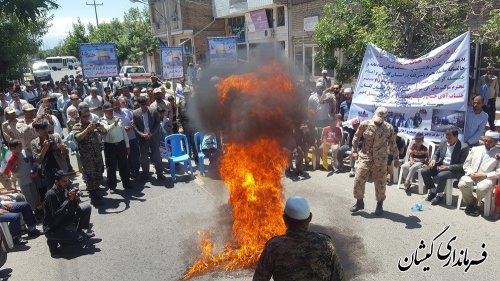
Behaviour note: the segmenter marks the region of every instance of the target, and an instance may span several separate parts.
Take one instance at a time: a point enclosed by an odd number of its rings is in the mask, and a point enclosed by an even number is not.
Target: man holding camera
[[[86,239],[95,236],[94,232],[90,228],[91,205],[80,203],[79,188],[70,185],[69,174],[59,169],[54,175],[54,185],[47,193],[44,201],[45,217],[44,215],[43,227],[49,249],[52,256],[58,254],[58,244],[64,245],[82,242]],[[76,223],[76,230],[69,227]]]
[[[97,192],[101,182],[104,167],[101,150],[101,144],[99,134],[105,134],[106,130],[103,125],[91,119],[91,114],[89,108],[83,107],[79,110],[80,122],[76,123],[73,128],[78,144],[78,149],[80,152],[80,156],[82,164],[84,177],[92,204],[96,204],[101,197]]]
[[[49,122],[45,119],[39,119],[33,123],[33,127],[38,135],[38,137],[31,141],[31,150],[33,155],[33,159],[40,167],[39,171],[34,171],[41,173],[39,174],[42,178],[42,189],[41,194],[43,199],[45,192],[54,182],[54,172],[59,170],[68,171],[68,168],[66,160],[66,156],[68,152],[61,138],[58,134],[49,134]]]

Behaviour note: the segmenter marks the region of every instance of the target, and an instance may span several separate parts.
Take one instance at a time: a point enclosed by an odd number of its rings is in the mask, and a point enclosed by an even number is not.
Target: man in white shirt
[[[140,167],[139,156],[140,155],[138,143],[134,129],[132,126],[133,114],[127,107],[128,105],[128,101],[125,97],[121,97],[118,99],[114,99],[113,104],[113,114],[115,118],[120,118],[121,124],[125,130],[129,139],[130,153],[128,156],[128,159],[130,171],[130,178],[134,179],[138,176]]]
[[[23,107],[28,102],[25,100],[20,98],[20,96],[19,92],[14,92],[12,95],[12,99],[9,106],[14,109],[17,116],[18,117],[20,118],[24,116]]]
[[[129,87],[133,86],[133,84],[132,79],[128,77],[128,73],[125,73],[124,76],[124,78],[122,78],[122,85],[125,87]]]
[[[91,113],[93,113],[101,117],[103,116],[102,105],[103,107],[103,100],[101,96],[98,96],[98,89],[95,87],[91,87],[90,91],[91,95],[85,98],[84,102],[88,104]]]
[[[467,206],[464,212],[469,215],[476,216],[480,215],[478,207],[481,205],[482,198],[494,188],[497,179],[500,175],[500,162],[495,158],[496,154],[500,153],[500,148],[496,147],[500,133],[493,131],[486,131],[483,141],[485,145],[472,148],[463,166],[465,174],[460,180],[458,186],[463,195],[463,199]],[[476,193],[477,199],[473,194],[472,189],[475,183],[477,187]]]
[[[443,201],[443,193],[446,186],[446,180],[454,178],[458,179],[464,175],[463,166],[469,150],[468,146],[462,144],[458,138],[458,132],[456,128],[451,128],[446,131],[445,136],[446,139],[441,142],[432,157],[431,161],[428,165],[424,165],[421,174],[425,185],[429,192],[426,201],[431,201],[431,205],[437,205]],[[436,188],[433,178],[436,178],[438,183]]]
[[[106,130],[103,140],[104,140],[104,148],[105,162],[107,170],[107,185],[109,189],[114,191],[117,185],[116,170],[118,168],[123,187],[126,189],[130,188],[130,172],[127,157],[131,153],[128,136],[121,122],[120,118],[114,117],[113,107],[110,103],[106,103],[103,105],[104,117],[101,122]]]
[[[67,105],[70,101],[70,98],[68,94],[68,89],[66,86],[62,86],[62,96],[57,99],[57,109],[61,112],[63,119],[63,121],[65,124],[68,119],[67,120],[66,108],[67,110]]]
[[[321,82],[316,82],[316,91],[311,94],[308,101],[308,112],[313,112],[314,114],[313,120],[315,121],[315,126],[318,130],[322,130],[322,128],[327,127],[329,124],[330,117],[329,114],[330,111],[329,104],[326,100],[322,101],[321,99],[323,92],[324,84]]]
[[[475,90],[475,94],[481,94],[480,88],[487,83],[488,87],[487,88],[488,90],[486,94],[483,98],[485,98],[484,103],[484,110],[488,115],[488,122],[491,129],[495,131],[495,124],[494,124],[496,108],[496,99],[500,94],[500,84],[498,78],[495,74],[495,67],[490,64],[486,69],[486,73],[480,77]]]

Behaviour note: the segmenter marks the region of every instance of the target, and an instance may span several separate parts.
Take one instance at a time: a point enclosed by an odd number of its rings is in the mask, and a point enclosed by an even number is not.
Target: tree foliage
[[[479,37],[480,43],[487,44],[490,48],[489,55],[484,58],[485,62],[491,64],[497,65],[500,64],[500,9],[491,10],[489,19],[482,27],[480,31]]]
[[[345,82],[352,80],[359,70],[367,44],[371,42],[380,47],[400,57],[414,58],[424,54],[464,32],[468,30],[468,17],[470,13],[470,6],[467,2],[476,1],[487,2],[491,0],[351,0],[334,0],[324,6],[324,13],[316,27],[314,39],[324,52],[318,55],[320,63],[323,67],[336,70],[338,80]],[[340,66],[333,54],[334,49],[343,49],[344,63]]]
[[[62,43],[49,52],[39,53],[43,55],[47,54],[79,56],[79,44],[84,43],[100,43],[107,42],[116,43],[118,59],[122,62],[127,61],[137,63],[142,62],[144,55],[152,53],[158,46],[158,42],[154,37],[151,30],[148,9],[139,10],[138,8],[132,8],[125,13],[122,21],[115,18],[108,23],[102,23],[97,26],[89,23],[86,27],[80,20],[73,24],[72,30]]]
[[[58,8],[54,1],[32,0],[5,0],[0,2],[0,49],[2,53],[0,57],[0,87],[3,87],[8,80],[20,78],[25,68],[29,66],[31,56],[36,54],[42,43],[41,37],[48,31],[50,17],[48,15],[49,9]]]
[[[6,14],[14,15],[21,24],[26,25],[31,22],[35,22],[38,18],[46,16],[45,12],[49,10],[58,8],[56,1],[48,0],[2,0],[0,3],[0,10]]]

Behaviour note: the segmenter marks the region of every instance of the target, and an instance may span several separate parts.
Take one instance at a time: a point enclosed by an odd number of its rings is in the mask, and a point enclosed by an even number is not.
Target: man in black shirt
[[[70,187],[70,183],[69,174],[59,170],[54,175],[55,181],[54,185],[46,194],[44,204],[45,214],[43,224],[44,231],[47,238],[47,243],[52,256],[58,254],[58,244],[70,244],[83,241],[87,238],[93,237],[94,234],[90,227],[91,206],[87,204],[80,204],[79,189],[75,187]],[[77,226],[76,231],[70,227],[76,223]]]

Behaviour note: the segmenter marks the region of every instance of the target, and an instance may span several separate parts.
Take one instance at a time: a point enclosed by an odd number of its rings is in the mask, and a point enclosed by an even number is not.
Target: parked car
[[[50,69],[55,70],[53,71],[64,69],[62,68],[67,68],[71,70],[76,69],[81,66],[80,62],[73,56],[61,56],[57,57],[46,57],[45,62],[49,65]]]
[[[127,73],[129,78],[131,78],[134,85],[146,86],[151,80],[150,81],[151,76],[150,74],[146,72],[145,68],[142,66],[123,66],[121,69],[119,74],[121,79],[123,80],[125,73]]]
[[[34,62],[32,67],[32,71],[35,81],[48,81],[52,80],[51,74],[49,66],[46,62],[42,61],[37,61],[35,62]]]

